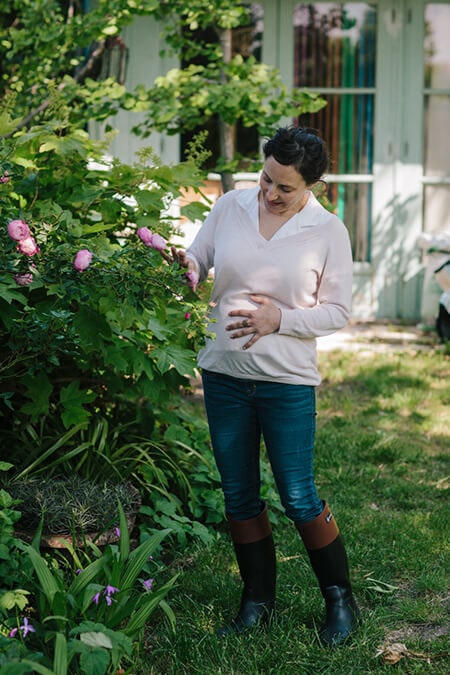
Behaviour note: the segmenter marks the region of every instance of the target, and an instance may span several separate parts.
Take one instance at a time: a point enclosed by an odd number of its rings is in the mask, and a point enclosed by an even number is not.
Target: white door
[[[327,141],[333,161],[332,172],[328,177],[330,199],[350,231],[355,262],[354,317],[419,320],[421,312],[424,264],[417,240],[420,232],[450,229],[450,42],[446,36],[450,23],[450,3],[419,0],[381,0],[370,2],[297,2],[293,0],[264,1],[263,60],[278,66],[286,82],[317,91],[327,99],[328,105],[322,112],[298,119],[299,123],[320,129]]]

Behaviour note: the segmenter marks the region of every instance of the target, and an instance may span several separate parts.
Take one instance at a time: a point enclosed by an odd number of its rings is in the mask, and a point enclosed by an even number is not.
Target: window
[[[355,261],[370,261],[371,211],[374,131],[376,29],[377,13],[375,4],[359,2],[355,3],[323,3],[297,4],[294,9],[294,85],[300,87],[307,87],[320,93],[327,101],[327,106],[317,113],[299,116],[298,125],[316,128],[326,140],[332,161],[331,168],[332,176],[329,181],[329,198],[339,216],[346,224],[350,233]]]

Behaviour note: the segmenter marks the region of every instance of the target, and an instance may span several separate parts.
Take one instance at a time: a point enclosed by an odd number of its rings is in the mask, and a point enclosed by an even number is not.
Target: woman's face
[[[304,204],[304,200],[308,187],[305,181],[292,165],[281,165],[272,155],[266,159],[260,180],[261,193],[264,207],[269,213],[282,216],[293,215],[301,209]]]

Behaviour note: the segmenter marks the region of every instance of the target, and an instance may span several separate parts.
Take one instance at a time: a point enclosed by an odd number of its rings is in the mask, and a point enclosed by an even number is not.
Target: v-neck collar
[[[252,188],[240,190],[237,200],[241,207],[245,209],[251,221],[254,230],[261,239],[263,241],[267,243],[273,242],[298,233],[317,224],[318,220],[316,210],[317,201],[314,195],[310,192],[307,202],[300,212],[296,213],[287,220],[274,234],[270,239],[266,239],[259,231],[259,199],[260,187],[259,185]]]

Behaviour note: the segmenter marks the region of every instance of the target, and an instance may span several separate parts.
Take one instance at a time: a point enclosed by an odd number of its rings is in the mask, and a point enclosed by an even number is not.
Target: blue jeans
[[[323,505],[317,494],[313,472],[313,455],[315,431],[315,390],[313,386],[297,385],[240,379],[204,370],[202,374],[206,410],[213,449],[221,479],[227,514],[238,521],[256,517],[261,512],[260,484],[260,450],[261,436],[264,440],[282,505],[288,517],[296,523],[304,523],[314,519],[322,512]]]

